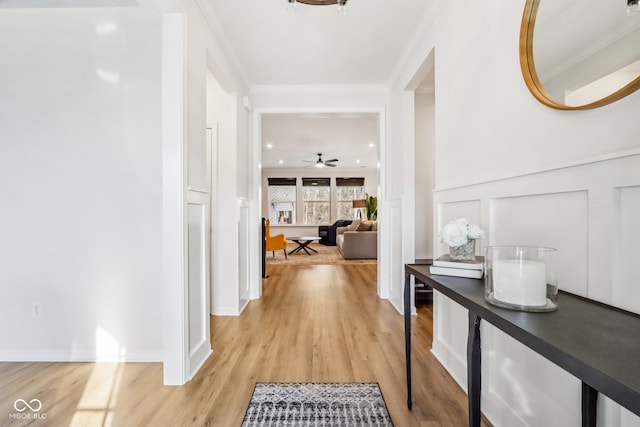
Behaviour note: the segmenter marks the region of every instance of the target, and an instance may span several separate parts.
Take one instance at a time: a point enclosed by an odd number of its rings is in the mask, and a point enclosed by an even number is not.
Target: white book
[[[458,268],[463,269],[478,270],[482,270],[484,267],[484,257],[480,256],[476,256],[474,260],[452,260],[449,254],[446,254],[438,258],[433,261],[433,265],[439,267]]]
[[[459,268],[440,267],[433,265],[430,268],[430,273],[433,275],[441,275],[459,277],[479,279],[483,277],[483,270]]]

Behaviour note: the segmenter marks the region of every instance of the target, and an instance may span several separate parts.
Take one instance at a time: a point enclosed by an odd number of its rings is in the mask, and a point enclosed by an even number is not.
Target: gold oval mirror
[[[623,98],[640,88],[640,12],[630,16],[626,13],[627,4],[625,0],[604,1],[600,0],[527,0],[522,20],[520,36],[520,61],[522,73],[527,86],[536,99],[548,107],[563,110],[583,110],[602,106]]]

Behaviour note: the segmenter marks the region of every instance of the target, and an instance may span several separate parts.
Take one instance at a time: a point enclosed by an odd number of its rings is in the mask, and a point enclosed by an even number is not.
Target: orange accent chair
[[[286,250],[288,242],[285,238],[284,234],[280,234],[271,236],[270,231],[270,220],[266,218],[266,228],[265,232],[266,238],[266,251],[272,251],[274,258],[275,256],[275,250],[278,250],[282,249],[284,251],[285,259],[288,259]]]

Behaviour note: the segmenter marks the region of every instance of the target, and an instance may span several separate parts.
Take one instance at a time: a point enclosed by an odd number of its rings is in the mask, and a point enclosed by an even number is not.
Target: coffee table
[[[294,254],[299,252],[303,250],[308,254],[306,255],[311,255],[310,250],[316,253],[318,252],[309,246],[309,244],[315,241],[319,241],[322,237],[314,236],[303,236],[301,237],[286,237],[286,239],[295,242],[298,246],[294,249],[289,252],[288,255]]]

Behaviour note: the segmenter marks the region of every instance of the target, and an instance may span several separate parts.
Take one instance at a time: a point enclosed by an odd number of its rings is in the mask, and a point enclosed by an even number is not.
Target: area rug
[[[320,427],[346,427],[373,426],[380,427],[393,426],[383,396],[377,383],[257,383],[241,427],[261,426],[266,427],[305,427],[309,426]]]
[[[311,255],[307,255],[304,251],[290,255],[286,259],[282,250],[275,252],[275,257],[272,252],[268,252],[266,258],[267,265],[273,264],[284,265],[311,265],[334,264],[377,264],[377,259],[367,259],[345,260],[339,250],[336,246],[326,246],[321,244],[313,243],[308,247],[315,249],[318,253],[310,251]],[[290,243],[287,249],[287,253],[296,248],[298,244]]]

